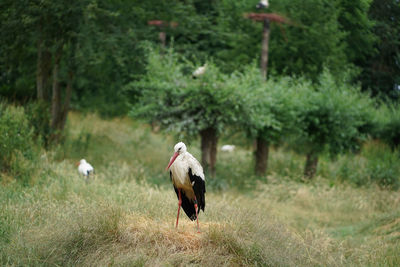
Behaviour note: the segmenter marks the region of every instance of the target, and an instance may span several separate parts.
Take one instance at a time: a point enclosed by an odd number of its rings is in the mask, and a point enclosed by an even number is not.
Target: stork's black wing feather
[[[192,169],[190,168],[189,168],[189,177],[192,184],[192,188],[193,188],[198,204],[198,212],[202,209],[204,213],[205,203],[205,192],[206,194],[205,182],[202,178],[192,173]]]

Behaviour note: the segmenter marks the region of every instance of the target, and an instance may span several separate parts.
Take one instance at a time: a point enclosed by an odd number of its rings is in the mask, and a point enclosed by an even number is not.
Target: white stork
[[[205,178],[202,167],[195,157],[188,152],[186,146],[183,142],[179,142],[174,147],[174,154],[171,158],[166,170],[170,169],[170,177],[178,198],[178,211],[177,215],[176,228],[178,227],[179,216],[181,205],[187,216],[192,220],[197,220],[197,228],[199,232],[198,213],[205,208]]]
[[[257,9],[268,8],[269,5],[268,0],[260,0],[260,1],[256,6]]]
[[[207,63],[205,64],[204,65],[199,67],[192,73],[192,77],[195,79],[204,74],[207,68]]]
[[[221,151],[226,152],[233,152],[235,149],[235,145],[224,145],[221,147]]]
[[[94,172],[94,169],[91,164],[88,163],[85,159],[81,159],[79,163],[78,163],[79,165],[78,170],[79,174],[83,175],[86,179],[86,181],[88,181],[89,175]]]

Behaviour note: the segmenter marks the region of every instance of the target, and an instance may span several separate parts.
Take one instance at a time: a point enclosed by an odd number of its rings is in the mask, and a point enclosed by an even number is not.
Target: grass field
[[[376,186],[357,187],[344,183],[334,183],[320,175],[314,181],[307,183],[292,175],[290,170],[284,175],[284,169],[301,169],[304,159],[294,154],[278,149],[271,151],[270,174],[265,178],[249,175],[252,171],[252,152],[244,147],[230,154],[218,153],[217,178],[207,179],[206,210],[200,216],[201,233],[197,234],[195,224],[182,214],[178,230],[174,228],[177,205],[177,198],[164,169],[172,153],[173,146],[177,141],[173,137],[152,133],[150,128],[127,119],[100,120],[97,116],[72,113],[68,123],[69,134],[63,145],[41,156],[39,166],[30,186],[23,186],[9,177],[3,177],[0,189],[0,265],[8,266],[217,266],[400,266],[400,192],[381,189]],[[87,183],[78,175],[75,162],[84,157],[93,165],[97,174]],[[188,150],[200,158],[197,142],[188,144]],[[322,170],[333,168],[322,161]]]

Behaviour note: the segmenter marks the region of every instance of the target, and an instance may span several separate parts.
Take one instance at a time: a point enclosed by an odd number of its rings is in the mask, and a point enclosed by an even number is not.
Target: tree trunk
[[[59,81],[58,77],[59,73],[59,68],[61,59],[61,55],[62,47],[60,44],[60,46],[55,53],[55,56],[53,68],[53,74],[52,95],[51,118],[51,127],[54,132],[53,135],[53,139],[58,139],[59,135],[59,127],[61,116],[61,90]]]
[[[304,172],[304,176],[309,179],[312,179],[316,173],[317,169],[318,160],[318,156],[315,152],[311,152],[307,154],[307,158],[306,160]]]
[[[267,168],[268,164],[269,148],[269,143],[264,139],[260,137],[258,137],[256,141],[256,146],[257,144],[256,150],[255,157],[255,173],[260,176],[264,176],[266,173]]]
[[[40,38],[38,42],[37,52],[37,64],[36,77],[37,95],[37,99],[40,100],[44,101],[45,97],[44,96],[44,81],[43,56],[43,42],[41,38]]]
[[[208,171],[210,160],[209,155],[210,157],[210,152],[211,146],[210,146],[208,129],[207,129],[200,131],[201,141],[201,153],[202,151],[201,158],[201,163],[205,171]]]
[[[42,69],[43,89],[43,96],[44,100],[50,102],[50,96],[49,98],[51,86],[50,85],[50,78],[52,74],[52,55],[50,51],[46,48],[43,48],[42,53]]]
[[[49,83],[48,85],[49,78],[51,74],[51,54],[44,46],[41,39],[38,42],[37,60],[36,74],[36,78],[37,99],[43,101],[48,100],[48,95]]]
[[[216,165],[217,151],[218,137],[216,133],[216,129],[215,131],[214,129],[213,134],[211,137],[211,141],[210,156],[210,173],[211,177],[215,177],[216,171]]]
[[[59,130],[63,130],[66,122],[69,109],[71,96],[72,94],[72,90],[73,74],[71,70],[68,74],[68,79],[67,83],[65,96],[63,109],[62,112],[60,121]]]
[[[269,143],[261,137],[257,137],[256,143],[255,164],[255,173],[260,176],[266,175],[266,172],[268,163],[269,147]],[[269,44],[270,27],[270,23],[268,19],[264,19],[262,47],[260,64],[261,72],[263,79],[266,80],[267,78],[268,56]]]
[[[213,177],[215,176],[215,169],[217,150],[217,141],[218,143],[217,131],[213,128],[208,128],[206,129],[205,129],[200,132],[201,140],[201,152],[202,150],[201,162],[204,169],[207,172]]]
[[[159,38],[161,42],[161,50],[164,51],[166,44],[166,32],[159,32]]]
[[[267,74],[268,57],[269,43],[270,23],[268,19],[265,19],[264,22],[263,32],[262,49],[261,56],[261,60],[260,64],[262,77],[266,80]]]

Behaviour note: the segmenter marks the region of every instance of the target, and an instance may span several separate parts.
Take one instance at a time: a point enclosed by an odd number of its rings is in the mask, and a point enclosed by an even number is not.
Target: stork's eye
[[[182,147],[181,146],[178,150],[178,153],[180,151]]]

